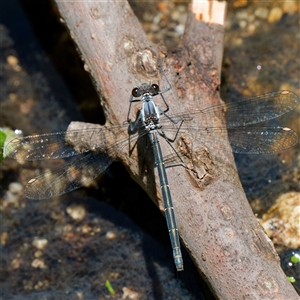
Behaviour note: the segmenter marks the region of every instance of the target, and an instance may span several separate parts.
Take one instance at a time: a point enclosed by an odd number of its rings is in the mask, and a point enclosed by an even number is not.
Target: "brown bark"
[[[60,13],[81,53],[86,69],[90,74],[101,97],[101,103],[107,118],[106,125],[121,125],[127,119],[128,101],[132,88],[138,86],[143,82],[160,83],[161,88],[166,87],[166,81],[161,76],[157,66],[157,60],[160,56],[167,77],[174,88],[165,96],[171,108],[170,112],[191,111],[220,103],[218,90],[222,53],[222,44],[224,29],[224,5],[216,8],[216,2],[208,2],[202,7],[191,6],[183,41],[173,53],[167,55],[162,45],[157,46],[150,43],[127,2],[123,1],[96,2],[80,1],[62,1],[56,0]],[[253,299],[280,299],[293,300],[299,298],[280,267],[279,258],[265,233],[252,212],[239,181],[235,168],[232,154],[224,149],[229,149],[228,140],[217,138],[212,141],[212,147],[206,147],[193,141],[193,149],[203,149],[196,152],[193,171],[178,167],[167,170],[173,198],[175,211],[182,243],[188,251],[199,271],[207,281],[217,298],[230,300]],[[159,184],[151,176],[141,177],[136,153],[130,156],[126,150],[118,158],[124,163],[131,175],[147,192],[154,201],[162,208]],[[195,120],[195,124],[215,127],[225,125],[221,116],[208,120]],[[82,123],[74,123],[70,128],[85,128],[93,125]],[[163,151],[169,151],[164,146]]]

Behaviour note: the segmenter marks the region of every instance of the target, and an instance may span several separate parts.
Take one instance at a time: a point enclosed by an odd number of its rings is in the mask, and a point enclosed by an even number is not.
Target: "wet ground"
[[[134,299],[213,299],[203,284],[185,253],[186,271],[176,279],[165,221],[147,195],[131,180],[122,166],[116,163],[91,186],[58,198],[40,202],[24,199],[22,184],[46,168],[53,168],[56,162],[27,163],[20,166],[13,160],[4,160],[1,166],[1,276],[2,299],[120,299],[125,295],[133,295]],[[26,0],[20,2],[23,8],[15,1],[7,1],[6,16],[1,16],[0,34],[1,42],[1,65],[2,69],[0,126],[23,129],[24,135],[64,130],[71,120],[83,120],[96,123],[104,123],[99,101],[72,43],[62,25],[58,22],[55,7],[45,1],[42,6]],[[226,27],[224,60],[222,71],[222,99],[235,99],[287,88],[299,95],[299,3],[291,1],[268,3],[249,3],[245,1],[237,1],[229,5]],[[289,261],[292,252],[299,253],[299,226],[297,232],[297,213],[291,221],[286,216],[299,207],[299,146],[278,155],[246,156],[235,156],[240,177],[251,205],[258,217],[263,219],[281,254],[283,265],[287,274],[300,280],[299,267]],[[175,47],[184,29],[187,7],[187,3],[146,3],[137,2],[132,5],[150,39],[157,43],[163,39],[170,50]],[[299,131],[299,109],[278,121]],[[105,285],[106,280],[110,281],[117,295],[111,296]],[[282,219],[295,223],[282,226]],[[270,214],[273,223],[265,219]],[[295,230],[283,230],[288,226]]]

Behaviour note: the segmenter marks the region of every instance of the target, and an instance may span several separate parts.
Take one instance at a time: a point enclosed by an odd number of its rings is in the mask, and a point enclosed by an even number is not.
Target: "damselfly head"
[[[159,92],[159,86],[156,84],[148,85],[150,84],[144,83],[138,87],[134,88],[132,91],[132,96],[135,97],[139,97],[145,94],[151,94],[149,95],[154,96],[158,94]]]

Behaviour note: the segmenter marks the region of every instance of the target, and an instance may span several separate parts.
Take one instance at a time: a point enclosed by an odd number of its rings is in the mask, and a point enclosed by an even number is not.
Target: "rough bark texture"
[[[58,8],[84,60],[86,69],[90,74],[101,97],[101,103],[107,118],[106,126],[122,124],[127,119],[128,101],[132,89],[144,82],[159,83],[162,89],[168,85],[157,67],[157,60],[160,56],[167,77],[174,88],[165,96],[171,108],[170,112],[191,111],[220,103],[218,90],[222,51],[222,42],[224,31],[224,5],[220,7],[210,2],[200,8],[192,5],[182,43],[174,52],[167,55],[162,45],[156,46],[150,43],[127,2],[123,1],[57,1]],[[228,141],[223,138],[214,137],[210,146],[199,145],[199,141],[190,141],[183,135],[179,137],[189,157],[193,157],[193,167],[188,170],[180,167],[167,169],[179,231],[183,244],[189,252],[199,271],[207,281],[217,298],[230,300],[253,299],[277,299],[294,300],[299,298],[280,267],[279,258],[274,249],[272,244],[253,214],[245,196],[235,169],[233,157],[229,150]],[[125,165],[134,179],[144,188],[159,207],[163,208],[159,185],[154,173],[141,178],[136,152],[129,157],[128,151],[124,151],[119,158]],[[195,125],[218,127],[224,125],[223,116],[216,116],[208,120],[195,120]],[[86,128],[94,125],[82,123],[73,123],[70,128]],[[163,151],[168,154],[169,149],[163,145]],[[197,153],[193,153],[193,149],[200,149]]]

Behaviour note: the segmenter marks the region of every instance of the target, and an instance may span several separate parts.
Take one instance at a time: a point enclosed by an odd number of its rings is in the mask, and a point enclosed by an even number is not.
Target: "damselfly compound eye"
[[[158,94],[159,92],[159,86],[156,84],[152,84],[151,89],[151,91],[150,91],[153,96]]]
[[[140,93],[138,88],[134,88],[132,91],[132,96],[136,97],[140,97],[141,95],[141,93]]]

